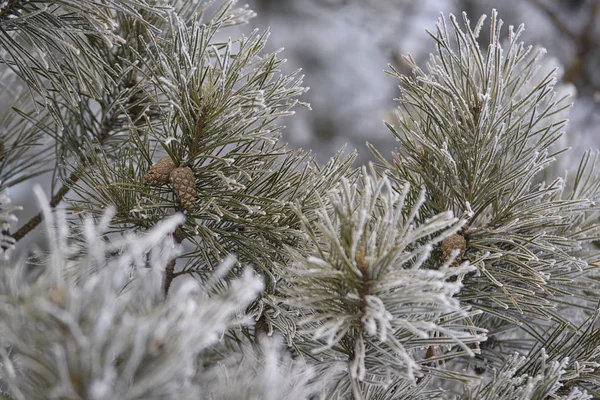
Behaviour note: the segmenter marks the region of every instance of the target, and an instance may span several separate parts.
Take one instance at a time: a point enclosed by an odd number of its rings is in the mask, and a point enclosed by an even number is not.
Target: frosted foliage
[[[577,171],[562,178],[552,168],[562,156],[567,96],[556,91],[556,73],[542,58],[545,51],[520,42],[524,26],[504,28],[494,9],[489,20],[441,16],[431,39],[436,51],[422,67],[418,53],[390,72],[400,83],[399,108],[393,117],[377,106],[391,87],[360,66],[396,61],[398,47],[386,55],[385,16],[377,16],[393,2],[425,9],[435,0],[344,0],[370,9],[368,19],[378,20],[377,34],[335,36],[334,28],[353,13],[321,15],[324,8],[342,10],[337,0],[257,0],[255,5],[315,17],[325,24],[305,40],[287,16],[285,30],[308,50],[296,55],[299,63],[322,51],[333,74],[325,79],[345,86],[347,108],[334,111],[328,96],[316,96],[321,115],[303,122],[335,141],[336,131],[380,141],[371,117],[380,111],[395,122],[388,125],[398,143],[393,161],[370,146],[379,164],[352,170],[353,153],[343,158],[343,148],[325,166],[279,142],[282,116],[291,116],[308,99],[300,70],[288,74],[280,49],[266,54],[268,31],[236,36],[223,28],[246,24],[255,13],[231,0],[0,0],[0,49],[0,85],[7,88],[0,98],[12,104],[0,118],[0,191],[48,172],[51,200],[36,189],[42,214],[16,227],[6,190],[0,193],[0,399],[354,400],[429,399],[478,400],[586,400],[600,397],[600,309],[598,305],[600,153],[586,152]],[[44,252],[34,252],[20,241],[39,227],[47,242]],[[361,40],[369,51],[344,54],[345,44]],[[400,28],[412,36],[419,21]],[[16,250],[28,251],[27,259],[17,259]]]
[[[0,284],[0,344],[0,375],[15,400],[56,398],[67,399],[181,399],[197,398],[198,389],[192,383],[198,353],[220,340],[223,331],[232,324],[232,320],[262,289],[262,281],[249,271],[232,281],[226,290],[214,291],[211,297],[192,282],[184,283],[165,300],[162,295],[160,281],[166,262],[179,253],[169,234],[182,222],[182,216],[178,215],[164,221],[143,235],[126,235],[109,243],[101,237],[112,215],[109,211],[97,225],[89,220],[84,223],[85,246],[70,244],[64,216],[51,214],[47,206],[44,210],[50,253],[36,279],[24,276],[25,264],[8,259],[2,266]],[[48,201],[38,192],[41,206]]]
[[[284,348],[278,338],[262,337],[258,344],[243,343],[240,351],[231,354],[228,358],[199,374],[199,386],[212,388],[207,397],[212,400],[225,400],[229,399],[250,400],[296,400],[307,399],[322,392],[323,376],[317,377],[315,371],[301,359],[296,360],[292,359],[290,352]]]
[[[473,28],[464,14],[464,30],[452,14],[448,25],[443,15],[437,26],[437,33],[430,33],[437,45],[437,55],[432,55],[425,71],[421,70],[410,57],[405,58],[414,69],[414,78],[398,75],[403,84],[399,119],[401,132],[397,133],[402,144],[409,151],[419,146],[416,152],[406,156],[407,169],[416,170],[428,158],[431,169],[440,173],[427,186],[437,185],[438,190],[430,196],[441,197],[447,193],[447,199],[440,199],[440,208],[446,207],[461,212],[467,208],[467,201],[474,212],[474,221],[480,224],[493,223],[518,202],[522,191],[528,189],[533,177],[548,166],[555,158],[548,152],[549,146],[561,137],[565,122],[552,117],[570,105],[562,98],[557,98],[555,91],[555,71],[540,73],[539,59],[546,51],[542,49],[535,52],[532,46],[525,47],[519,39],[524,27],[509,27],[507,44],[502,45],[501,30],[503,24],[494,11],[490,25],[490,42],[485,49],[481,49],[478,41],[485,19],[484,15]],[[499,179],[498,171],[502,171],[503,179]],[[496,201],[490,206],[493,197]]]
[[[468,326],[464,320],[469,314],[453,296],[461,289],[461,276],[474,269],[466,263],[450,268],[453,258],[433,269],[424,266],[435,244],[458,231],[465,222],[446,212],[420,222],[419,209],[424,196],[412,207],[407,204],[408,185],[400,194],[393,191],[387,178],[374,178],[363,169],[360,188],[346,179],[325,199],[319,212],[318,223],[312,224],[304,217],[304,226],[309,244],[308,257],[293,251],[294,263],[285,270],[285,284],[280,289],[285,295],[283,301],[302,315],[298,322],[298,334],[308,341],[317,341],[310,352],[318,354],[323,363],[337,364],[346,359],[348,376],[340,381],[350,379],[355,391],[359,382],[390,384],[394,378],[413,380],[422,373],[419,360],[423,358],[423,342],[438,350],[442,358],[453,352],[441,349],[459,349],[467,354],[473,354],[468,344],[484,340],[484,333]]]
[[[576,388],[571,389],[560,383],[564,376],[569,362],[568,358],[558,361],[547,362],[545,352],[540,356],[540,372],[535,375],[519,374],[519,370],[530,360],[517,354],[510,357],[500,370],[496,371],[493,381],[486,385],[468,388],[465,393],[460,399],[465,400],[545,400],[550,398],[565,400],[589,400],[593,398],[591,395]]]
[[[539,60],[546,51],[525,45],[519,39],[524,27],[508,27],[507,38],[503,38],[502,23],[494,9],[489,24],[489,43],[482,47],[480,37],[486,18],[482,16],[475,25],[463,13],[462,24],[452,15],[440,18],[435,32],[430,34],[438,48],[425,69],[421,69],[410,56],[406,57],[414,72],[411,78],[395,72],[402,84],[397,128],[390,126],[401,145],[394,163],[387,163],[398,189],[407,182],[413,185],[424,185],[428,191],[425,207],[430,215],[451,209],[456,214],[471,213],[463,233],[468,241],[466,255],[479,272],[466,280],[461,295],[471,305],[515,322],[525,321],[532,315],[546,319],[562,320],[566,318],[555,311],[556,299],[546,300],[547,295],[562,296],[556,286],[568,276],[574,276],[587,268],[587,242],[595,239],[598,227],[592,219],[598,194],[591,154],[586,154],[573,181],[550,175],[548,168],[565,150],[554,147],[562,136],[566,120],[558,118],[570,104],[555,92],[555,70],[545,71]]]
[[[140,10],[144,10],[146,15],[155,13],[145,0],[108,0],[104,1],[90,0],[75,1],[71,0],[2,0],[0,4],[0,29],[3,34],[2,47],[7,52],[0,52],[0,64],[12,69],[32,90],[44,96],[52,97],[55,92],[67,99],[75,102],[80,101],[82,95],[100,96],[99,86],[105,83],[102,68],[108,66],[107,61],[97,56],[97,47],[91,45],[84,37],[92,38],[109,48],[123,44],[124,39],[114,32],[118,26],[114,16],[118,13],[141,18]],[[57,111],[50,103],[48,98],[45,105],[53,111]],[[50,70],[56,80],[51,82],[47,75]],[[75,58],[80,62],[73,62]]]

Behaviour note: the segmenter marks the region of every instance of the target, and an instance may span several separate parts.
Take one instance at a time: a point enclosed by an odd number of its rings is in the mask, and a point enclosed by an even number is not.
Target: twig
[[[74,184],[80,178],[74,171],[69,177],[62,186],[50,200],[49,205],[51,208],[55,208],[59,204],[70,189],[70,185]],[[41,212],[33,217],[25,224],[12,235],[11,235],[15,241],[15,243],[22,239],[24,237],[31,231],[37,227],[43,220],[43,216]]]
[[[165,298],[167,297],[172,281],[178,276],[182,275],[182,273],[175,273],[174,271],[177,259],[176,257],[169,262],[166,267],[165,272],[163,283],[163,291]],[[174,241],[178,244],[181,244],[184,238],[183,232],[180,227],[173,234]]]

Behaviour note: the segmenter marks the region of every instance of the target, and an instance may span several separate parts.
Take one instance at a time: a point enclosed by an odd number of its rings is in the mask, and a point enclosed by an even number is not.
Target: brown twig
[[[177,259],[177,256],[167,264],[163,281],[163,291],[165,298],[167,297],[169,290],[173,280],[178,276],[182,275],[182,273],[175,273],[174,271]],[[184,238],[183,232],[179,227],[173,234],[173,238],[176,244],[181,244]]]
[[[74,184],[80,178],[74,171],[68,178],[60,189],[54,194],[49,203],[50,208],[55,208],[59,204],[70,189],[70,185]],[[43,215],[40,211],[18,230],[12,235],[13,239],[17,242],[38,226],[43,220]]]
[[[77,172],[73,172],[64,182],[57,192],[53,195],[49,203],[50,208],[58,206],[64,197],[69,191],[72,185],[76,183],[79,179],[79,175]],[[42,212],[39,212],[26,223],[17,230],[12,236],[16,243],[37,227],[43,220],[43,216]],[[107,139],[114,124],[117,118],[118,114],[115,110],[106,115],[105,117],[99,134],[97,138],[100,143],[102,143]],[[81,157],[82,161],[86,157],[82,155]]]

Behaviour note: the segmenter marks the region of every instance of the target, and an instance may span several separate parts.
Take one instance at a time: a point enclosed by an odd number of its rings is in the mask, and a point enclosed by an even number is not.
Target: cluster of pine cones
[[[144,182],[151,185],[161,185],[169,183],[171,184],[180,201],[181,208],[185,210],[192,208],[195,204],[197,198],[197,194],[195,184],[195,178],[192,170],[188,167],[177,167],[170,157],[168,156],[162,158],[155,164],[151,168],[144,176]]]

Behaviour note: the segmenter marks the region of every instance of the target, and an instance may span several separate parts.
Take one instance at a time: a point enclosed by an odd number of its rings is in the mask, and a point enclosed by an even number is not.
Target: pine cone
[[[184,209],[188,209],[194,206],[196,199],[195,177],[192,171],[189,167],[180,167],[172,170],[169,177],[171,183],[176,193],[180,200],[181,207]]]
[[[151,185],[159,185],[168,183],[170,174],[175,168],[175,164],[172,159],[168,156],[162,158],[155,164],[151,168],[144,176],[144,182]]]
[[[466,248],[466,240],[461,234],[455,234],[447,238],[442,241],[442,256],[444,261],[448,261],[451,257],[452,253],[455,249],[459,249],[460,251],[457,257],[453,261],[452,265],[456,265],[462,262],[462,258],[465,252]]]

